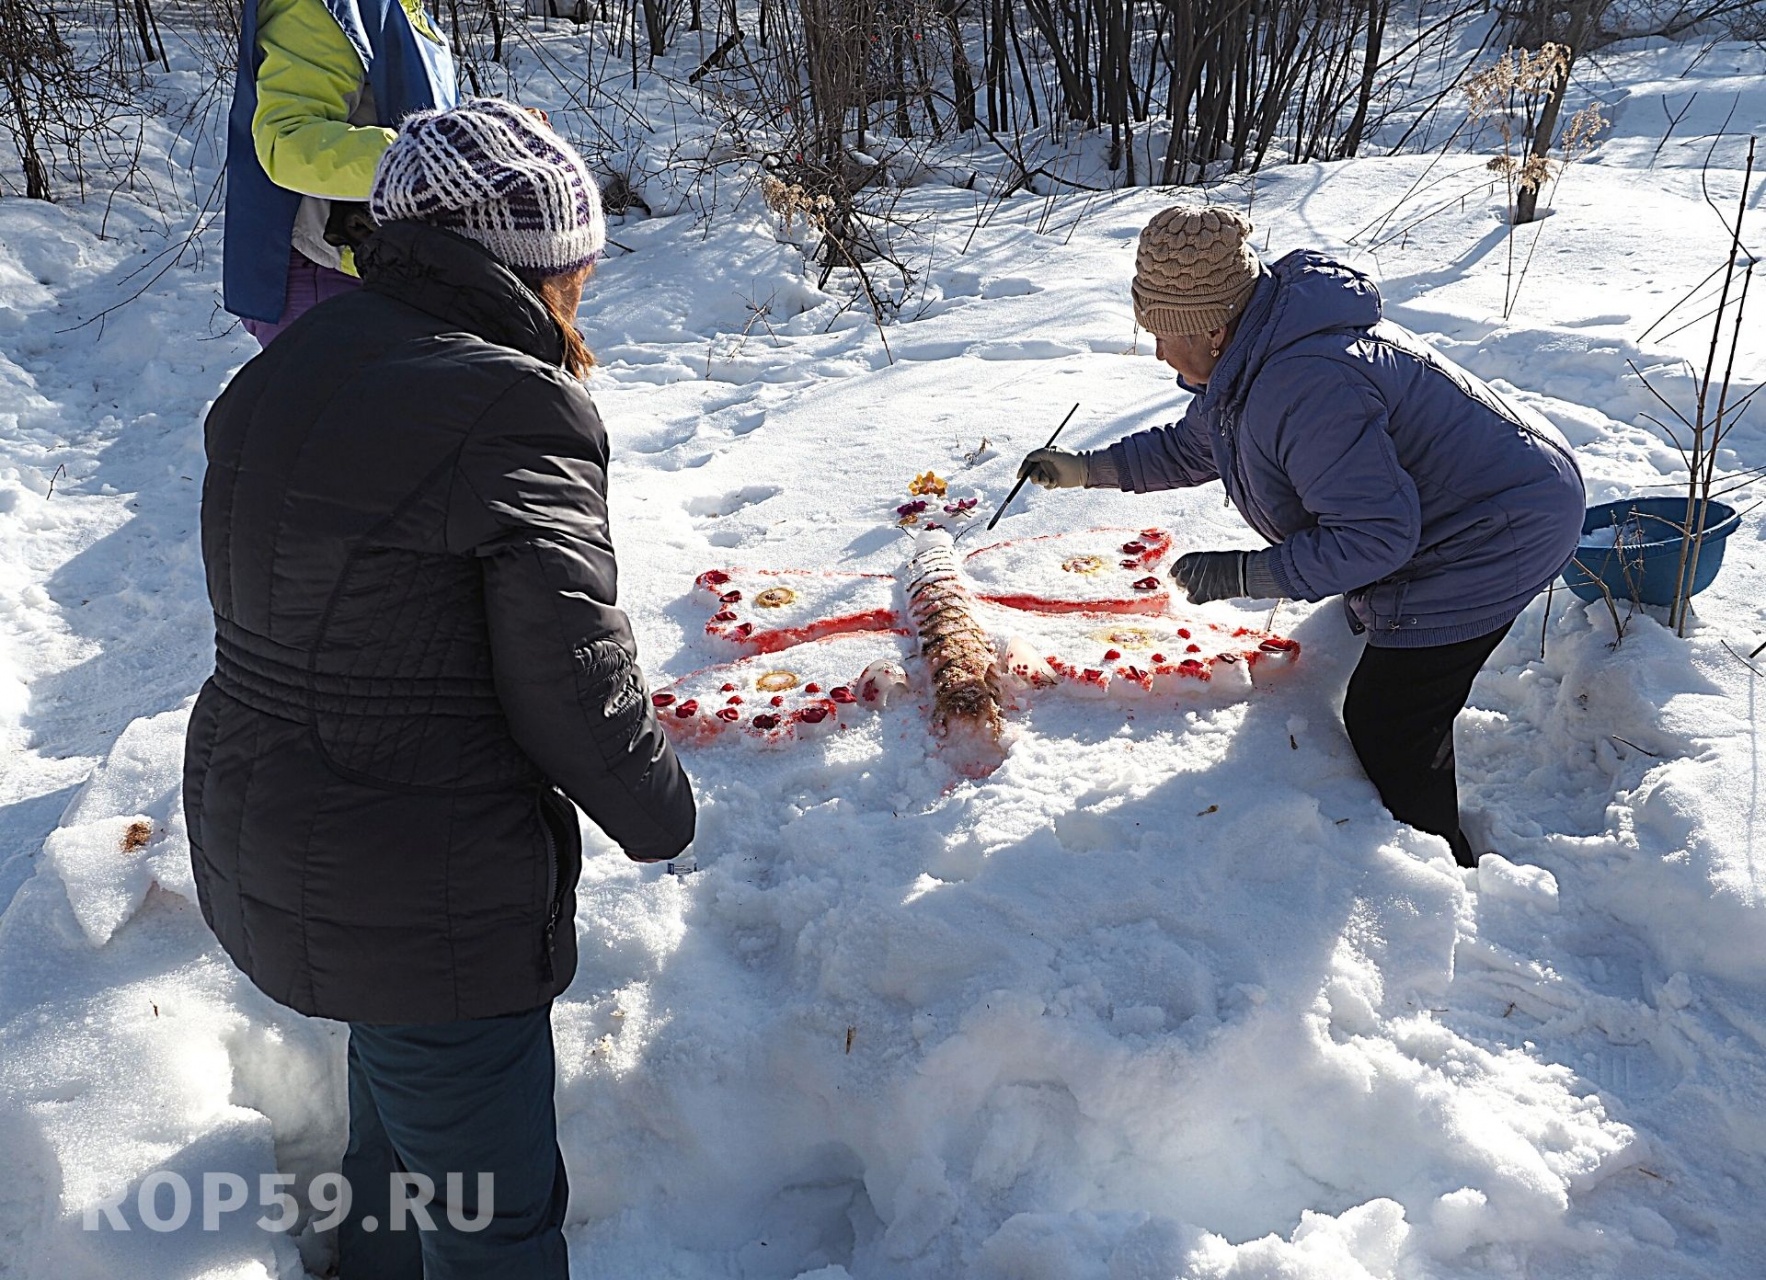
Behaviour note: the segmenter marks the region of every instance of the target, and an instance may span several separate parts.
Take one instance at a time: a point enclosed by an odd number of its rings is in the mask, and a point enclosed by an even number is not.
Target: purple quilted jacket
[[[1221,477],[1231,501],[1253,528],[1275,546],[1256,554],[1288,597],[1313,601],[1343,593],[1353,627],[1376,645],[1403,647],[1446,644],[1483,635],[1511,621],[1566,566],[1579,537],[1586,496],[1569,444],[1549,422],[1448,361],[1407,330],[1383,320],[1377,287],[1366,276],[1317,253],[1301,251],[1276,261],[1261,280],[1210,383],[1198,392],[1180,422],[1136,433],[1096,455],[1096,471],[1132,493],[1193,486]]]

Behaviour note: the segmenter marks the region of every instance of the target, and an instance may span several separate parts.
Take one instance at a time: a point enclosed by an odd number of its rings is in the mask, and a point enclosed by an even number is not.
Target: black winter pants
[[[1476,866],[1476,858],[1460,827],[1453,736],[1454,720],[1466,704],[1475,675],[1509,630],[1512,623],[1486,635],[1450,645],[1409,648],[1367,647],[1350,679],[1343,709],[1345,728],[1361,763],[1393,817],[1424,831],[1446,837],[1460,866]]]
[[[556,1135],[550,1005],[519,1014],[431,1025],[350,1025],[348,1054],[349,1142],[341,1168],[352,1194],[352,1210],[339,1228],[339,1280],[568,1280],[568,1262],[562,1229],[569,1189]],[[424,1202],[421,1217],[411,1206]]]

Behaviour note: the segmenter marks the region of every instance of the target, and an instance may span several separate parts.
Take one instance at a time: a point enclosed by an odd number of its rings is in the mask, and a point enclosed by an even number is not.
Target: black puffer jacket
[[[314,309],[243,368],[209,413],[201,538],[216,626],[216,671],[199,696],[188,733],[184,788],[195,875],[204,916],[239,967],[272,998],[305,1013],[352,1021],[416,1023],[483,1017],[533,1008],[562,991],[575,971],[574,890],[582,853],[572,800],[635,859],[669,858],[692,840],[696,811],[688,781],[654,720],[627,619],[616,607],[615,561],[604,504],[608,443],[588,393],[560,368],[562,338],[537,298],[478,245],[434,228],[401,222],[384,228],[358,256],[366,288]]]

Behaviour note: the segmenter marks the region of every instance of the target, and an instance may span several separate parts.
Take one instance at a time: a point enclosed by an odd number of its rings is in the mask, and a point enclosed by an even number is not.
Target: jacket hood
[[[1294,251],[1270,265],[1247,305],[1233,339],[1209,385],[1209,395],[1226,403],[1240,401],[1259,370],[1276,353],[1306,338],[1323,332],[1365,329],[1377,324],[1383,315],[1380,297],[1374,282],[1362,273],[1314,251]]]
[[[411,220],[386,223],[355,252],[364,287],[396,299],[449,322],[489,342],[518,350],[555,367],[562,365],[565,346],[557,325],[536,294],[480,244],[444,229]]]

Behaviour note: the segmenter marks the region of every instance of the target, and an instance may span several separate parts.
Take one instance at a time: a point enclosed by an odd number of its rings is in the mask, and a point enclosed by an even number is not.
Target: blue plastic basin
[[[1669,607],[1676,599],[1675,581],[1681,555],[1682,535],[1680,529],[1686,518],[1687,504],[1685,497],[1644,497],[1606,503],[1588,508],[1583,525],[1583,539],[1575,558],[1562,574],[1565,582],[1576,596],[1590,602],[1603,599],[1602,583],[1616,599]],[[1734,508],[1714,500],[1707,505],[1705,530],[1700,544],[1697,562],[1689,576],[1692,595],[1702,591],[1715,580],[1722,561],[1726,538],[1739,526],[1740,515]],[[1588,542],[1589,535],[1615,526],[1628,527],[1613,546]]]

